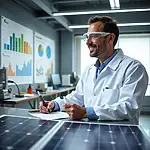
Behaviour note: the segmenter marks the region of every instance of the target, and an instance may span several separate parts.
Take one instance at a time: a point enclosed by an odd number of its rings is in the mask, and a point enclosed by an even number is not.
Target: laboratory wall
[[[0,3],[0,15],[10,19],[26,27],[43,35],[55,41],[55,71],[58,72],[60,71],[60,61],[59,54],[60,56],[59,36],[61,34],[45,22],[43,20],[37,19],[34,13],[35,12],[33,12],[25,7],[14,0],[15,1],[9,0],[1,0]],[[20,89],[20,91],[26,91],[28,86],[29,85],[19,85]],[[14,86],[10,86],[12,87],[14,91],[16,91],[16,87]],[[36,86],[35,84],[34,86]]]

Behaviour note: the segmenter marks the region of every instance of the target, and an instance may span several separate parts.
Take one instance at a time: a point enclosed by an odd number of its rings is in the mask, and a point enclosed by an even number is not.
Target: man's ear
[[[109,43],[113,43],[115,39],[115,35],[116,34],[112,33],[108,36],[108,41]]]

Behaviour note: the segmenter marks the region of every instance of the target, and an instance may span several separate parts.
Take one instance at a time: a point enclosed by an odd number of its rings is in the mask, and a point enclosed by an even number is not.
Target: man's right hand
[[[51,112],[54,108],[55,106],[53,102],[49,101],[45,101],[45,104],[43,104],[42,100],[39,104],[39,109],[41,113],[47,113]]]

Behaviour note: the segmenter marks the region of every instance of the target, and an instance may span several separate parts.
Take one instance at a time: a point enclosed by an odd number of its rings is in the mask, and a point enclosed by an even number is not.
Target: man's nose
[[[93,43],[91,39],[89,37],[87,40],[87,43],[85,44],[90,45]]]

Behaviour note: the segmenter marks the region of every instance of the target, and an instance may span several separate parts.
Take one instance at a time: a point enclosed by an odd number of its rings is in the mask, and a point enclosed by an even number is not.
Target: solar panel
[[[117,125],[103,124],[93,123],[77,122],[51,121],[34,119],[8,116],[3,116],[5,117],[0,118],[0,149],[13,149],[17,150],[19,149],[23,150],[28,149],[34,150],[36,149],[41,150],[39,149],[48,150],[150,150],[150,142],[148,139],[139,127],[140,126],[128,125]]]
[[[21,150],[25,150],[29,149],[29,148],[46,134],[53,126],[57,124],[58,121],[51,121],[34,119],[24,118],[8,116],[3,116],[5,117],[0,118],[0,150],[5,149],[12,150],[10,149]]]
[[[92,124],[86,123],[75,123],[65,122],[44,148],[44,150],[52,149],[57,150],[150,150],[150,144],[148,140],[138,127],[139,126],[133,126],[113,125]]]

